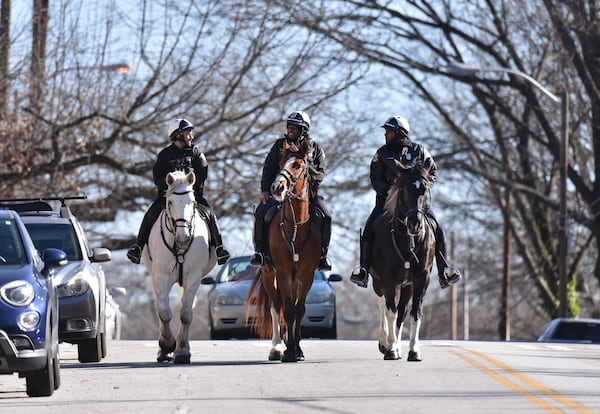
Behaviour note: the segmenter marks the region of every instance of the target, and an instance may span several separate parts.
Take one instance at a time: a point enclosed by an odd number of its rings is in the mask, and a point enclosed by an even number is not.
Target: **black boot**
[[[258,267],[265,265],[265,260],[263,252],[264,246],[264,234],[263,236],[264,228],[264,218],[259,214],[258,209],[255,215],[253,238],[255,252],[250,261],[250,265]]]
[[[229,260],[230,256],[229,252],[223,247],[222,239],[220,231],[218,224],[216,215],[213,210],[209,208],[209,224],[213,245],[214,243],[217,259],[217,264],[221,265],[225,264]]]
[[[438,277],[440,286],[443,290],[458,282],[461,278],[461,274],[458,268],[449,265],[445,257],[446,248],[445,247],[445,236],[438,222],[437,226],[436,237],[436,250],[435,254],[438,271]]]
[[[323,271],[330,271],[332,267],[330,260],[327,257],[328,250],[331,237],[331,218],[325,215],[324,214],[321,232],[321,250],[322,252],[318,268]]]
[[[130,247],[127,253],[127,258],[135,264],[140,264],[143,248],[147,244],[152,226],[158,218],[164,207],[164,198],[156,198],[146,212],[143,217],[135,244]]]
[[[136,244],[133,244],[129,249],[127,253],[127,258],[132,262],[135,264],[139,264],[141,262],[141,258],[142,250],[140,246]]]
[[[354,283],[360,287],[366,288],[368,285],[368,277],[369,279],[368,269],[370,265],[369,255],[369,251],[370,243],[367,237],[367,231],[365,228],[365,233],[361,235],[360,240],[360,266],[354,269],[351,275],[350,280]]]

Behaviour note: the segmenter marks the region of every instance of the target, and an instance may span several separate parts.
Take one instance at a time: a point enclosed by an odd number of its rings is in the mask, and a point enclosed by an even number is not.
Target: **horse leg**
[[[395,303],[390,308],[390,303],[385,296],[378,297],[378,303],[380,311],[380,327],[379,348],[380,352],[384,354],[384,360],[395,360],[399,359],[398,345],[396,331],[397,310],[396,310]],[[392,299],[393,302],[396,299]]]
[[[183,295],[181,300],[180,325],[177,335],[177,340],[176,342],[177,346],[174,353],[174,364],[190,364],[191,356],[189,345],[189,331],[193,316],[193,305],[196,297],[196,293],[198,286],[193,285],[191,286],[186,286],[183,291]]]
[[[296,309],[296,319],[294,325],[295,334],[296,342],[296,352],[298,361],[304,361],[305,359],[303,352],[300,346],[300,342],[302,337],[301,332],[301,322],[304,316],[305,312],[305,307],[304,303],[299,303]]]
[[[272,321],[272,347],[269,353],[269,360],[272,361],[276,360],[281,361],[283,354],[283,342],[281,338],[281,333],[279,321],[279,313],[273,304],[270,308],[271,317]]]
[[[423,295],[426,286],[422,284],[420,286],[416,286],[413,294],[411,314],[410,337],[409,350],[407,361],[420,361],[422,360],[420,347],[419,334],[423,313]]]
[[[284,313],[284,317],[287,328],[286,327],[287,332],[285,344],[286,344],[286,349],[283,355],[282,362],[297,362],[297,344],[295,324],[296,314],[296,309],[290,297],[285,300]]]
[[[176,342],[170,327],[170,323],[172,316],[168,295],[169,295],[170,286],[166,283],[161,283],[157,280],[161,279],[158,276],[155,280],[155,287],[154,291],[156,299],[155,310],[159,320],[159,345],[160,349],[157,355],[157,361],[159,362],[170,361],[172,358],[168,355],[175,350]]]

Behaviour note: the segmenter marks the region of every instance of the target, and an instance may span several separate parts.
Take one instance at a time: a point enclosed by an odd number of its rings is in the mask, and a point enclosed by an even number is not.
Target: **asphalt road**
[[[98,364],[80,364],[77,360],[76,348],[67,344],[61,345],[61,387],[51,397],[28,398],[25,393],[25,381],[15,376],[0,376],[0,413],[20,414],[25,413],[47,414],[66,413],[243,413],[462,413],[600,413],[600,345],[559,345],[525,342],[422,341],[423,362],[384,361],[375,341],[346,341],[302,340],[306,360],[298,363],[267,362],[270,341],[249,340],[245,341],[192,341],[192,363],[188,366],[155,363],[157,341],[110,341],[108,357]]]

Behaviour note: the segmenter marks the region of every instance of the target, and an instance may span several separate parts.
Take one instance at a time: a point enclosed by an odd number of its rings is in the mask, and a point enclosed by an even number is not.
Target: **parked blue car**
[[[0,374],[18,374],[26,379],[26,390],[28,397],[49,396],[60,386],[60,372],[58,326],[58,299],[52,276],[54,269],[67,263],[65,251],[55,249],[46,249],[40,257],[29,236],[18,214],[10,210],[0,210]]]

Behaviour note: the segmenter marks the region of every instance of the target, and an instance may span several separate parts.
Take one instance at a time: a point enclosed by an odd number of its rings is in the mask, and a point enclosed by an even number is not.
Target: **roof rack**
[[[66,201],[69,200],[80,200],[87,199],[86,194],[81,196],[51,197],[29,198],[18,198],[0,199],[0,208],[5,210],[10,209],[19,213],[30,212],[50,212],[54,211],[51,206],[47,201],[60,201],[60,213],[62,217],[71,217],[71,213]]]

